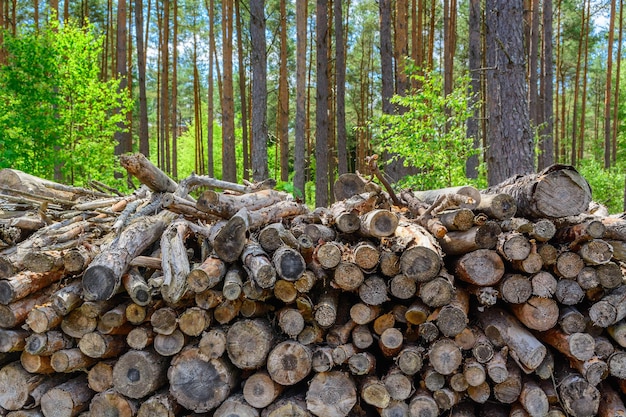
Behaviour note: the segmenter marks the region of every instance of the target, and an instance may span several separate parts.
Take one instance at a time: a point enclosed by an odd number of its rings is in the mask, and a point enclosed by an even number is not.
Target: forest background
[[[181,179],[193,172],[230,181],[277,179],[278,186],[319,207],[333,202],[333,182],[341,173],[358,171],[369,176],[368,157],[376,153],[387,177],[397,185],[424,189],[469,184],[482,188],[514,175],[539,170],[553,163],[573,164],[591,183],[595,200],[608,206],[611,212],[624,211],[625,165],[624,89],[622,85],[623,0],[347,0],[106,0],[0,0],[0,167],[10,167],[73,185],[108,184],[124,191],[130,186],[115,160],[117,155],[137,151],[146,155],[173,178]]]

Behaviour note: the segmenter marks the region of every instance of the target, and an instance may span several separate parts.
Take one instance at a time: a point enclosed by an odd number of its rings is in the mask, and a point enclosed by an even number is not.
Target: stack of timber
[[[343,175],[335,185],[336,204],[312,210],[266,183],[241,185],[193,175],[177,184],[140,155],[123,156],[120,163],[143,185],[131,195],[119,195],[98,183],[93,190],[66,187],[12,170],[0,171],[0,410],[2,416],[164,416],[263,417],[296,416],[476,417],[487,416],[626,416],[626,288],[623,265],[626,260],[626,219],[595,208],[587,182],[570,166],[553,166],[538,174],[517,177],[482,192],[470,187],[395,193],[353,174]]]

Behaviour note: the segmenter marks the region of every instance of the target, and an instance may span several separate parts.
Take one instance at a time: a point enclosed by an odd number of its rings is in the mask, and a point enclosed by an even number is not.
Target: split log
[[[172,361],[167,373],[170,386],[170,392],[179,404],[188,409],[198,412],[206,412],[217,408],[230,394],[237,382],[237,374],[225,358],[209,359],[202,355],[197,347],[189,346],[179,353]]]
[[[523,217],[534,218],[556,218],[579,215],[587,209],[591,199],[591,188],[587,182],[573,167],[565,165],[553,165],[536,174],[520,175],[512,177],[498,184],[487,189],[485,193],[505,193],[510,195],[514,198],[517,208],[517,214]]]

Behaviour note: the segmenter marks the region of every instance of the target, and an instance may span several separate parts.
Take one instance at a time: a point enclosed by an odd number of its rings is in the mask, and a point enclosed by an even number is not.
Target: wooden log
[[[297,281],[295,281],[294,286],[298,293],[304,294],[311,291],[315,285],[317,281],[317,277],[313,271],[307,269]]]
[[[533,242],[531,242],[531,251],[529,255],[524,259],[520,260],[513,260],[511,263],[513,267],[517,270],[527,274],[534,274],[540,272],[543,266],[543,260],[541,256],[537,253],[536,244]]]
[[[448,387],[443,388],[438,390],[433,393],[433,397],[441,410],[449,410],[455,407],[459,403],[461,399],[461,395]]]
[[[348,368],[351,374],[357,376],[361,376],[371,374],[375,371],[376,367],[376,357],[372,353],[368,352],[360,352],[354,354],[348,358]]]
[[[467,382],[469,386],[477,387],[482,384],[486,381],[487,372],[484,366],[473,358],[469,358],[464,361],[463,366],[463,372],[464,378]]]
[[[358,288],[359,298],[368,305],[380,305],[389,300],[387,293],[387,287],[385,282],[379,275],[369,275]]]
[[[198,336],[211,325],[211,317],[207,311],[196,306],[185,309],[178,318],[178,325],[181,332],[186,335],[193,337]]]
[[[528,277],[520,274],[512,274],[505,274],[499,284],[499,290],[503,300],[509,303],[518,304],[526,302],[532,294],[532,283]]]
[[[227,270],[226,265],[222,259],[216,256],[209,256],[199,265],[193,268],[186,277],[188,288],[196,293],[200,293],[212,288],[219,284],[225,276]]]
[[[61,331],[52,330],[44,333],[31,333],[25,340],[24,350],[33,355],[37,355],[48,356],[59,350],[74,347],[75,341]]]
[[[417,284],[415,280],[410,278],[403,274],[397,274],[388,282],[389,292],[392,296],[402,300],[407,300],[411,299],[415,296],[417,289]]]
[[[228,330],[226,338],[226,347],[229,359],[238,369],[256,369],[264,364],[272,347],[274,339],[274,335],[271,326],[266,320],[258,319],[248,319],[235,322]]]
[[[256,408],[262,409],[268,406],[277,399],[283,390],[284,387],[271,379],[270,375],[263,370],[252,375],[245,380],[243,387],[243,397],[247,403]]]
[[[334,361],[332,356],[333,348],[326,346],[316,346],[312,352],[311,361],[311,367],[314,372],[327,372],[331,370],[335,366]]]
[[[358,174],[352,173],[345,173],[340,175],[334,184],[333,191],[335,198],[335,200],[339,201],[348,199],[354,196],[361,194],[365,191],[365,182]]]
[[[480,363],[486,363],[490,361],[494,355],[495,350],[493,345],[491,341],[487,338],[482,329],[476,328],[473,329],[476,336],[476,340],[472,348],[472,356]]]
[[[55,372],[51,365],[51,361],[50,356],[44,356],[32,355],[25,351],[23,351],[20,356],[20,361],[22,365],[26,371],[32,374],[54,374]]]
[[[621,267],[617,264],[613,262],[607,262],[607,263],[600,265],[596,267],[597,277],[599,283],[602,288],[609,290],[616,288],[624,283],[623,276]]]
[[[376,246],[368,241],[361,241],[352,247],[352,251],[354,259],[354,263],[365,272],[370,272],[374,271],[378,264],[380,260],[380,252]]]
[[[514,317],[502,310],[497,308],[489,308],[479,315],[479,322],[486,336],[497,345],[507,345],[512,356],[520,365],[527,369],[534,370],[541,364],[546,355],[546,347],[525,327]],[[558,317],[558,308],[557,310],[557,319]]]
[[[23,271],[7,279],[0,280],[0,304],[7,305],[34,293],[49,286],[53,283],[59,281],[64,275],[63,270],[52,270],[54,271],[42,272]]]
[[[81,370],[84,370],[99,361],[95,358],[92,358],[86,355],[78,348],[71,348],[67,349],[61,349],[52,354],[51,359],[51,365],[56,372],[70,373]]]
[[[338,288],[344,291],[354,291],[358,289],[364,281],[364,275],[361,269],[353,262],[342,261],[336,266],[333,277],[333,285]]]
[[[407,400],[413,394],[414,390],[412,379],[406,375],[398,368],[393,367],[382,377],[382,381],[386,388],[392,400],[403,401]]]
[[[83,303],[82,296],[82,284],[81,280],[77,279],[70,282],[51,294],[50,298],[50,302],[54,308],[58,311],[61,316],[65,316],[74,309]]]
[[[511,309],[519,321],[525,325],[529,329],[540,331],[544,331],[552,328],[557,324],[559,316],[559,310],[557,302],[553,299],[549,298],[544,298],[533,296],[524,303],[520,304],[511,304]]]
[[[392,399],[386,408],[380,410],[381,417],[405,416],[409,416],[409,410],[408,405],[405,401],[397,400]]]
[[[462,364],[462,352],[452,339],[442,338],[430,345],[429,354],[430,363],[437,372],[443,375],[451,375]]]
[[[154,331],[159,334],[167,335],[173,333],[177,329],[178,325],[178,314],[176,310],[171,307],[167,306],[158,309],[152,314],[150,318],[150,322]]]
[[[350,317],[356,324],[360,325],[364,325],[369,323],[376,319],[380,315],[381,311],[381,307],[377,306],[369,305],[362,302],[354,303],[350,308]]]
[[[385,276],[392,277],[400,273],[400,269],[399,254],[384,249],[380,251],[379,268],[380,272]]]
[[[591,198],[591,190],[587,182],[573,167],[565,165],[553,165],[538,173],[515,176],[487,189],[486,193],[506,193],[513,197],[517,206],[517,214],[523,217],[534,218],[556,218],[579,215],[587,209]]]
[[[520,394],[522,389],[522,378],[520,368],[514,365],[510,364],[507,367],[508,373],[507,378],[501,383],[494,384],[493,389],[493,394],[496,400],[505,404],[511,404],[518,400]]]
[[[613,247],[605,241],[600,239],[594,239],[582,244],[577,253],[578,253],[587,265],[600,265],[605,264],[610,261],[613,256]]]
[[[337,366],[343,365],[348,362],[349,358],[355,354],[356,354],[356,350],[355,346],[351,343],[345,343],[347,344],[340,345],[336,347],[332,350],[332,355],[333,363]]]
[[[626,285],[621,285],[610,292],[592,305],[589,309],[589,317],[594,325],[605,328],[616,323],[626,317]]]
[[[584,299],[585,293],[576,280],[562,279],[558,281],[556,291],[554,295],[557,301],[562,305],[566,306],[577,305]]]
[[[474,224],[474,215],[473,211],[467,208],[461,208],[457,209],[444,211],[438,214],[438,218],[441,223],[449,232],[454,231],[465,231],[470,229]]]
[[[379,339],[379,346],[384,356],[389,358],[394,357],[401,351],[404,342],[404,338],[402,332],[398,328],[392,327],[382,332]]]
[[[82,353],[93,358],[107,358],[116,357],[127,350],[126,340],[126,336],[108,335],[97,332],[91,332],[83,336],[78,343],[78,346]]]
[[[228,300],[234,300],[239,298],[242,293],[243,282],[244,278],[244,274],[242,269],[236,266],[231,266],[227,271],[224,276],[222,290],[224,297]]]
[[[436,417],[440,415],[440,411],[436,401],[434,399],[430,393],[425,390],[418,390],[411,398],[409,405],[409,417]]]
[[[356,387],[353,380],[346,373],[336,371],[318,373],[312,378],[306,396],[306,406],[308,410],[316,416],[335,417],[343,417],[347,416],[357,402],[357,398]]]
[[[503,193],[491,194],[481,193],[480,197],[480,201],[475,209],[478,213],[484,213],[491,218],[501,220],[508,219],[514,216],[517,210],[517,206],[515,201],[510,195]]]
[[[501,257],[495,251],[486,249],[480,249],[473,252],[468,253],[457,260],[455,264],[455,271],[458,278],[468,283],[480,286],[489,286],[497,284],[504,274],[504,264]]]
[[[600,401],[600,393],[595,387],[590,384],[580,375],[574,372],[569,372],[562,377],[557,376],[558,386],[558,390],[564,410],[570,415],[574,417],[592,416],[597,414]]]
[[[226,399],[213,413],[213,417],[259,417],[259,410],[253,407],[247,403],[242,394],[235,394]],[[301,409],[305,411],[305,408]],[[144,416],[148,417],[148,415]]]
[[[626,416],[626,407],[621,397],[616,390],[607,383],[603,383],[600,387],[601,398],[599,403],[598,414],[599,417],[621,417]]]
[[[531,245],[527,237],[518,232],[511,232],[500,234],[497,249],[499,254],[505,259],[509,261],[522,260],[529,256],[531,249]]]
[[[159,355],[153,350],[130,350],[121,356],[114,366],[113,371],[113,386],[119,392],[123,392],[127,397],[137,399],[142,398],[162,386],[167,382],[166,375],[169,363],[168,359]]]
[[[15,329],[11,330],[7,329],[0,329],[0,352],[4,353],[13,352],[23,351],[26,345],[26,339],[30,334],[28,331],[20,329]]]
[[[432,236],[425,229],[418,225],[410,223],[403,219],[399,223],[395,233],[396,241],[400,248],[406,248],[403,252],[400,258],[400,267],[402,272],[410,278],[416,279],[419,282],[425,282],[430,280],[437,276],[442,264],[442,256],[440,247]]]
[[[314,308],[314,318],[316,323],[323,328],[329,328],[334,324],[337,318],[339,297],[339,293],[335,291],[327,291],[320,296]]]
[[[561,309],[558,322],[561,329],[565,334],[571,334],[575,333],[584,332],[586,327],[586,321],[585,317],[579,310],[572,306],[568,306]]]
[[[103,392],[112,388],[113,388],[113,370],[116,360],[110,360],[108,361],[100,361],[90,368],[87,374],[89,387],[96,392]]]
[[[334,269],[341,262],[342,258],[342,250],[339,244],[335,242],[326,242],[318,245],[315,249],[314,253],[314,257],[321,266],[326,269]]]
[[[469,386],[465,377],[463,373],[455,373],[448,379],[447,384],[449,388],[458,393],[465,393]]]
[[[241,259],[248,274],[252,281],[261,288],[265,289],[272,288],[276,280],[276,272],[267,255],[258,244],[249,241],[245,246],[241,255]]]
[[[616,350],[612,342],[606,337],[600,336],[594,337],[595,343],[595,348],[594,352],[600,359],[605,360]]]
[[[122,276],[122,284],[134,303],[141,306],[147,306],[152,300],[152,294],[150,288],[143,277],[139,272],[137,268],[130,268],[129,272]]]
[[[427,282],[420,283],[417,292],[417,294],[424,303],[430,307],[436,308],[444,306],[451,302],[454,296],[456,290],[454,284],[454,277],[446,271],[442,269],[437,277]]]
[[[239,299],[235,300],[225,300],[217,306],[215,308],[213,311],[213,316],[216,322],[220,324],[225,324],[230,322],[236,318],[239,314],[242,303],[243,302]]]
[[[170,392],[179,404],[188,409],[197,412],[206,412],[217,408],[231,393],[237,382],[237,374],[225,358],[209,359],[202,355],[197,347],[189,346],[174,357],[168,370],[167,375],[170,385]]]
[[[92,398],[89,409],[89,416],[99,415],[104,416],[113,415],[119,417],[132,417],[136,415],[139,405],[137,401],[128,398],[124,395],[112,389],[110,389],[97,394]]]
[[[304,318],[298,309],[290,308],[285,307],[277,313],[278,325],[283,332],[293,339],[297,339],[298,334],[304,329],[305,323]]]
[[[547,395],[539,385],[534,381],[530,380],[526,380],[523,385],[522,390],[520,394],[519,401],[530,417],[541,417],[546,415],[549,411],[550,406]]]
[[[144,401],[142,401],[137,412],[137,417],[174,417],[182,411],[182,407],[176,402],[172,395],[167,392],[158,392],[151,396]]]
[[[167,335],[162,334],[158,334],[154,337],[153,346],[156,352],[163,356],[171,357],[175,355],[180,352],[187,343],[187,339],[185,335],[179,329],[175,329],[171,334]]]
[[[368,376],[361,381],[360,392],[360,399],[366,403],[380,409],[388,407],[391,398],[384,384],[375,376]]]
[[[149,187],[152,191],[159,192],[174,192],[177,188],[177,184],[162,171],[154,165],[143,155],[139,153],[131,155],[124,155],[120,157],[120,164],[127,170],[129,174],[135,176],[141,182]]]
[[[577,253],[569,251],[565,251],[560,254],[557,259],[555,266],[555,273],[559,276],[565,278],[574,278],[578,275],[585,265],[583,260]]]
[[[309,348],[296,341],[288,340],[277,344],[270,352],[267,358],[267,363],[266,367],[271,379],[282,385],[293,385],[305,378],[311,372],[311,352]]]
[[[372,333],[367,325],[357,325],[352,331],[351,337],[352,341],[356,348],[362,350],[367,349],[372,345],[374,341],[374,337]]]
[[[547,271],[541,271],[531,276],[532,295],[545,298],[551,298],[555,294],[557,289],[558,283],[556,279],[552,274]]]
[[[89,387],[87,383],[87,374],[82,375],[63,383],[47,391],[41,398],[41,407],[42,413],[46,416],[72,417],[77,415],[82,411],[87,409],[94,393]]]
[[[381,238],[391,236],[395,231],[399,221],[398,217],[395,214],[388,210],[382,209],[378,209],[365,213],[360,218],[360,232],[363,236]]]
[[[498,237],[501,233],[501,228],[495,221],[488,221],[479,226],[474,226],[464,231],[450,231],[444,236],[437,240],[446,254],[453,255],[462,255],[480,249],[491,249],[495,248],[498,241]]]
[[[610,238],[611,232],[607,230],[610,229],[611,220],[608,218],[599,219],[591,218],[584,218],[582,219],[575,217],[573,218],[565,218],[556,221],[557,231],[554,239],[560,242],[571,243],[571,242],[578,243],[584,242],[592,239],[601,238],[607,234]]]
[[[217,328],[212,328],[204,333],[198,344],[198,348],[201,354],[205,355],[208,359],[215,359],[221,357],[226,351],[227,340],[225,331]]]
[[[196,294],[195,298],[195,302],[197,306],[206,310],[210,310],[213,309],[222,303],[225,299],[222,292],[218,290],[208,290],[201,293]]]
[[[468,325],[469,303],[469,294],[462,288],[457,288],[453,298],[452,298],[448,304],[440,308],[436,313],[436,324],[442,334],[447,337],[453,337],[459,334]]]
[[[132,259],[140,254],[161,237],[167,225],[172,219],[174,215],[167,212],[163,212],[154,216],[146,216],[126,227],[117,238],[96,257],[85,271],[82,280],[85,299],[90,300],[104,300],[109,299],[118,292],[123,275],[129,266]]]
[[[196,207],[200,210],[206,213],[228,219],[238,212],[241,208],[245,207],[249,210],[258,210],[262,208],[267,207],[285,200],[289,197],[287,194],[279,191],[267,189],[241,194],[230,194],[217,192],[213,190],[205,190],[199,197],[196,203]]]
[[[18,410],[26,406],[32,392],[36,390],[38,386],[45,384],[46,376],[30,373],[25,370],[19,361],[15,361],[8,364],[0,369],[0,408],[7,410]],[[49,388],[49,385],[43,385]]]
[[[273,223],[266,226],[259,231],[258,242],[267,253],[272,253],[280,247],[285,244],[296,249],[299,245],[297,240],[290,230],[286,229],[282,223]]]
[[[28,316],[28,314],[35,306],[43,304],[48,301],[50,295],[55,289],[51,287],[48,287],[26,297],[18,300],[6,305],[0,305],[0,328],[14,328],[24,323]]]

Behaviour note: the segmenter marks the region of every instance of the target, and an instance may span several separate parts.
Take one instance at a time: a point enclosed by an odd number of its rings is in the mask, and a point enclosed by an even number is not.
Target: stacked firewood
[[[121,158],[122,165],[144,185],[131,195],[119,195],[97,182],[92,190],[66,187],[9,169],[0,173],[0,416],[265,416],[420,416],[626,416],[626,290],[622,262],[626,262],[626,220],[594,209],[588,184],[571,166],[553,166],[536,175],[520,176],[481,192],[470,186],[428,191],[404,191],[398,195],[356,175],[343,175],[335,185],[336,204],[312,210],[266,183],[237,185],[194,174],[177,184],[138,154]]]

